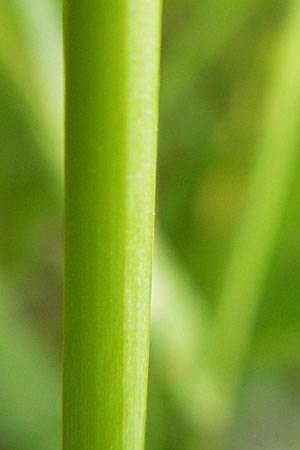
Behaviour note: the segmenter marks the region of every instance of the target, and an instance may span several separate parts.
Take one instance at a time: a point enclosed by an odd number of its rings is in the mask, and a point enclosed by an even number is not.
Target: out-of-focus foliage
[[[162,53],[161,114],[159,132],[157,242],[155,253],[147,442],[147,449],[163,450],[276,449],[293,450],[299,448],[300,384],[300,210],[299,206],[300,140],[300,5],[298,0],[209,0],[201,1],[165,0]],[[1,139],[0,192],[1,209],[0,336],[0,450],[58,450],[60,437],[60,326],[61,304],[62,145],[61,4],[56,0],[0,0],[0,133]]]

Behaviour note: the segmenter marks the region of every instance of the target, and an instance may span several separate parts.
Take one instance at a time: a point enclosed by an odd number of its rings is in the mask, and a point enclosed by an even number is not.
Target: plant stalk
[[[64,0],[65,87],[65,263],[64,288],[63,409],[63,450],[138,450],[143,448],[145,418],[148,362],[149,324],[149,309],[153,231],[158,103],[158,79],[161,9],[159,0],[85,0]]]

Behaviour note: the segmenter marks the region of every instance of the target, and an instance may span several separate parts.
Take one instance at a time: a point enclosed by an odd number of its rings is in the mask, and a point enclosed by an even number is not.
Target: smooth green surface
[[[143,448],[148,360],[150,281],[154,210],[154,189],[155,179],[160,18],[160,2],[139,0],[105,2],[90,0],[83,2],[66,0],[64,13],[66,114],[65,186],[65,276],[63,396],[63,450],[104,450],[139,449]]]

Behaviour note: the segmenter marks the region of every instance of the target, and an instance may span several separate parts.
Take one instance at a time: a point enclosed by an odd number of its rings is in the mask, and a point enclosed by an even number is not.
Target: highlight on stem
[[[159,0],[111,0],[107,2],[100,0],[64,0],[65,101],[65,233],[63,392],[63,450],[143,449],[148,365],[150,285],[153,231],[158,102],[158,83],[161,9]]]

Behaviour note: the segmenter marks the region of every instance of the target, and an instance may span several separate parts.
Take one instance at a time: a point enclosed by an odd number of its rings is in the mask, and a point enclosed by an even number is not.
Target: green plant
[[[300,32],[300,2],[294,2],[289,7],[272,61],[269,88],[259,129],[256,147],[256,159],[250,179],[248,198],[232,246],[232,250],[225,272],[216,310],[212,315],[198,311],[199,342],[205,342],[206,351],[200,347],[198,354],[198,368],[193,367],[190,376],[183,372],[177,380],[172,380],[172,395],[193,424],[196,431],[200,428],[203,436],[202,448],[217,449],[226,448],[236,408],[236,399],[248,358],[255,331],[255,324],[264,290],[266,279],[291,186],[297,161],[298,141],[298,122],[300,107],[300,64],[296,56],[299,52]],[[286,349],[282,350],[282,336],[275,335],[267,343],[270,347],[261,349],[264,359],[268,356],[286,359],[291,358]],[[181,300],[187,313],[192,308],[194,296],[189,294],[186,286],[186,291]],[[173,307],[176,311],[177,296],[173,293],[172,306],[163,314],[171,316]],[[181,313],[177,320],[181,330],[185,327],[185,314]],[[189,350],[192,354],[197,339],[189,339]],[[176,339],[165,333],[170,349]],[[285,338],[293,341],[294,346],[298,346],[298,341],[292,333]],[[187,320],[190,326],[188,337],[192,334],[193,315]],[[198,304],[203,300],[199,294]],[[165,341],[160,337],[161,344]],[[200,319],[204,320],[204,327]]]
[[[234,426],[230,448],[257,447],[251,440],[256,423],[268,423],[274,412],[282,419],[276,428],[276,444],[289,450],[299,438],[296,424],[299,389],[297,378],[290,375],[299,369],[299,223],[299,157],[295,155],[299,138],[297,122],[299,97],[298,26],[299,14],[293,14],[289,25],[283,31],[280,55],[274,59],[267,85],[265,79],[285,14],[296,3],[279,0],[207,0],[202,2],[166,1],[162,102],[160,181],[159,199],[162,207],[158,219],[164,239],[160,236],[155,264],[157,300],[154,304],[152,328],[152,350],[147,449],[173,448],[210,449],[222,446],[232,422]],[[0,105],[2,154],[1,173],[1,258],[1,332],[0,446],[19,449],[45,448],[52,450],[59,448],[59,373],[58,316],[60,268],[57,230],[60,223],[61,187],[60,62],[60,0],[12,0],[0,2]],[[235,239],[230,240],[244,201],[243,192],[252,168],[250,196]],[[260,438],[260,448],[273,448],[267,431]],[[271,202],[265,201],[266,191],[272,189]],[[258,163],[252,167],[253,148]],[[49,324],[54,327],[49,343]],[[256,144],[257,126],[261,132]],[[257,408],[262,397],[264,408]],[[282,157],[279,164],[272,156]],[[266,86],[269,92],[265,103]],[[263,102],[265,110],[259,113]]]
[[[232,418],[236,390],[241,377],[254,331],[257,314],[265,285],[265,281],[276,241],[294,174],[298,150],[298,122],[300,107],[300,65],[296,56],[300,49],[300,4],[297,0],[290,6],[272,63],[273,72],[258,138],[257,158],[250,183],[247,203],[240,222],[225,275],[212,332],[211,353],[210,360],[213,380],[215,380],[225,403],[225,420]]]
[[[156,152],[157,106],[160,18],[160,1],[156,0],[150,2],[138,0],[89,1],[65,0],[64,11],[66,120],[65,133],[65,292],[64,315],[63,420],[63,450],[82,450],[139,449],[143,446],[148,362],[149,307],[154,204],[154,191]]]

